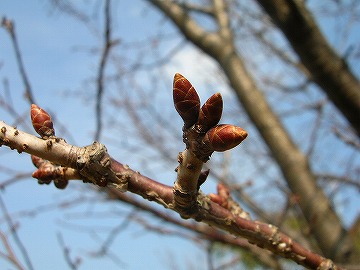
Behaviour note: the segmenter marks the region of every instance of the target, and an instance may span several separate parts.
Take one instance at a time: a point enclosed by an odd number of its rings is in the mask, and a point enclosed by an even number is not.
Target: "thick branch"
[[[342,269],[334,265],[332,261],[326,259],[306,249],[289,237],[278,231],[277,227],[267,224],[242,218],[233,214],[228,210],[217,204],[211,201],[209,197],[200,194],[197,198],[197,210],[191,217],[197,221],[201,221],[226,231],[238,237],[243,237],[260,247],[267,249],[285,258],[289,258],[298,263],[311,269]],[[5,145],[20,152],[26,152],[48,160],[52,162],[63,166],[67,166],[78,169],[78,164],[76,160],[81,159],[81,154],[86,152],[84,148],[76,147],[68,144],[64,141],[56,138],[42,139],[18,130],[0,121],[0,139],[1,145]],[[125,179],[128,184],[128,190],[141,196],[149,200],[153,200],[168,208],[175,210],[173,203],[174,198],[173,187],[167,186],[157,182],[134,171],[111,158],[110,166],[103,165],[110,171],[104,171],[102,177],[106,178],[115,188],[119,183],[121,190]],[[110,172],[115,172],[117,177],[108,179]],[[93,160],[88,160],[90,168]],[[50,148],[48,141],[53,142]],[[98,163],[94,168],[98,170]],[[94,185],[99,182],[93,181]]]
[[[360,111],[360,84],[358,80],[347,65],[344,59],[339,56],[329,44],[318,27],[314,19],[302,1],[268,0],[258,0],[259,3],[282,31],[296,52],[307,69],[311,72],[314,82],[320,86],[339,110],[340,110],[355,130],[360,138],[360,123],[359,119]]]

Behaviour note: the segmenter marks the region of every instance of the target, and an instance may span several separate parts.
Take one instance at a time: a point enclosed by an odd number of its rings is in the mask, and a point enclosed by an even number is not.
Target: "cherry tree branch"
[[[111,186],[121,191],[127,190],[137,194],[148,200],[157,202],[167,208],[181,213],[181,209],[177,208],[175,202],[175,187],[168,186],[142,175],[110,157],[105,147],[96,142],[89,146],[79,147],[68,144],[65,140],[52,135],[48,137],[39,138],[33,135],[23,132],[0,121],[0,144],[7,146],[19,152],[25,152],[51,162],[55,168],[59,166],[74,169],[78,174],[71,173],[72,177],[101,186]],[[329,260],[306,249],[286,235],[280,232],[276,226],[241,217],[233,211],[215,202],[208,196],[199,191],[196,197],[196,211],[188,212],[186,218],[191,218],[208,224],[215,227],[226,231],[234,236],[246,238],[249,242],[283,257],[288,258],[310,269],[342,269]],[[49,167],[44,171],[41,162],[37,162],[38,168],[38,177],[46,176],[49,171]],[[66,179],[68,170],[64,170],[62,176]]]
[[[311,228],[316,241],[322,252],[328,257],[334,258],[338,261],[346,261],[349,253],[356,257],[356,252],[354,240],[348,233],[323,190],[316,184],[315,177],[310,165],[310,161],[296,144],[277,115],[247,68],[233,39],[233,30],[227,23],[227,19],[223,16],[230,16],[229,10],[231,6],[227,7],[221,0],[213,0],[214,12],[219,13],[214,21],[218,27],[217,32],[209,31],[200,25],[196,18],[175,1],[148,0],[148,2],[160,10],[189,41],[217,61],[224,72],[239,101],[264,140],[268,147],[273,159],[277,162],[283,176],[292,192],[300,197],[299,204],[303,214]]]

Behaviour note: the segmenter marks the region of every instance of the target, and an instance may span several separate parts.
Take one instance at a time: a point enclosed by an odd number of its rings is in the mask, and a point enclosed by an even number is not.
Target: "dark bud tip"
[[[59,179],[54,179],[54,181],[53,181],[56,188],[61,189],[65,189],[68,184],[68,180],[67,179],[57,178]]]
[[[192,85],[185,77],[178,73],[176,73],[174,77],[173,86],[173,99],[175,107],[177,111],[183,120],[186,128],[188,128],[195,124],[198,118],[200,109],[200,99],[196,91]]]
[[[55,135],[55,133],[52,120],[50,116],[47,112],[36,105],[32,103],[31,108],[31,118],[32,124],[35,130],[42,138],[46,138]]]
[[[235,147],[243,141],[247,136],[247,132],[243,129],[233,125],[225,124],[223,125],[218,125],[210,129],[205,135],[203,141],[208,147],[214,151],[222,152],[231,149]]]
[[[199,189],[201,185],[205,182],[209,174],[210,170],[208,169],[209,170],[202,171],[199,176],[198,181],[198,183],[197,188]]]
[[[222,97],[220,93],[215,93],[217,94],[212,95],[204,104],[201,108],[196,126],[199,131],[203,133],[207,132],[208,130],[219,123],[222,114],[223,106],[223,102]]]

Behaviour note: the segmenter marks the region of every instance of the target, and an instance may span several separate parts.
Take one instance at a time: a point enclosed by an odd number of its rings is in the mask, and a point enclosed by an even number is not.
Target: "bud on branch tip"
[[[204,133],[219,123],[222,114],[223,106],[223,102],[222,97],[220,93],[215,93],[217,94],[212,95],[204,104],[201,108],[196,126],[199,131]]]
[[[214,151],[222,152],[233,148],[242,142],[247,136],[247,132],[243,129],[239,127],[232,125],[226,124],[218,125],[210,129],[205,135],[203,141],[204,144]]]
[[[31,118],[32,124],[36,132],[43,138],[44,138],[56,135],[53,127],[53,123],[51,117],[47,112],[36,105],[32,103],[31,108]]]
[[[188,128],[194,124],[195,124],[198,119],[200,108],[200,99],[196,91],[192,85],[185,77],[178,73],[176,73],[174,77],[173,86],[173,99],[175,107],[177,111],[183,120],[186,128]]]

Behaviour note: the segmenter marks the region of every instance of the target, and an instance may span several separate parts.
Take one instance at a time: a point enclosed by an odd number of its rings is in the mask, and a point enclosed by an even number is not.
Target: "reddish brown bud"
[[[42,137],[47,137],[55,135],[55,132],[53,127],[53,123],[50,116],[47,112],[36,105],[32,103],[31,108],[31,118],[32,124],[36,132]]]
[[[33,164],[34,164],[35,167],[39,168],[44,164],[45,164],[46,161],[43,159],[34,155],[31,155],[31,159]]]
[[[233,125],[224,124],[226,125],[218,125],[208,131],[205,135],[203,141],[208,147],[214,151],[222,152],[233,148],[242,142],[247,136],[247,132],[241,128]]]
[[[194,124],[195,124],[198,118],[200,109],[200,100],[198,95],[196,91],[190,82],[184,77],[180,73],[176,73],[174,77],[173,86],[173,99],[175,107],[177,111],[183,120],[186,128],[188,128]]]
[[[223,202],[223,198],[217,194],[211,193],[207,195],[209,196],[207,197],[211,198],[209,199],[215,203],[219,204],[220,206]]]
[[[229,190],[224,184],[220,183],[217,186],[217,194],[212,194],[214,193],[209,194],[209,196],[210,200],[220,205],[225,208],[228,208],[229,206],[230,191]]]
[[[39,184],[48,184],[54,179],[53,166],[53,165],[49,163],[42,166],[32,174],[32,177],[38,179]]]
[[[215,93],[217,94],[212,95],[204,104],[201,108],[196,126],[199,131],[204,133],[206,132],[211,128],[219,123],[222,113],[223,106],[223,102],[222,97],[220,93]]]
[[[55,186],[59,189],[65,189],[68,184],[68,180],[60,178],[56,178],[58,179],[54,179],[54,181],[53,181]]]
[[[217,192],[219,196],[227,200],[229,199],[230,195],[230,191],[228,187],[224,184],[223,183],[219,183],[217,186]]]

